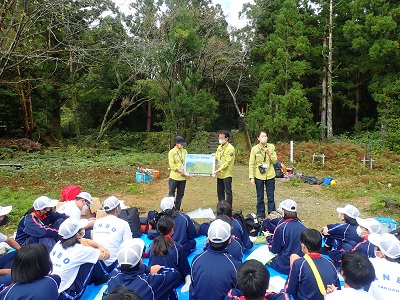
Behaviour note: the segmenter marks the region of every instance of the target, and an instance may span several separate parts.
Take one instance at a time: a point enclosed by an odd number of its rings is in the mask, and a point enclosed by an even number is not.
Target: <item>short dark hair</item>
[[[226,215],[218,215],[216,219],[219,219],[227,223],[232,227],[232,219]]]
[[[358,224],[355,218],[352,218],[345,214],[344,213],[344,218],[345,222],[352,225],[356,225]]]
[[[342,257],[341,269],[343,272],[344,281],[352,288],[356,289],[360,289],[365,286],[369,285],[375,278],[375,271],[373,266],[369,259],[364,255],[360,253],[356,252],[346,252]]]
[[[244,296],[249,300],[258,300],[263,298],[269,285],[270,278],[270,274],[267,268],[260,262],[256,260],[252,259],[243,263],[237,270],[237,282],[238,288],[242,291]]]
[[[301,233],[300,238],[300,242],[304,244],[304,245],[308,250],[309,252],[314,253],[318,252],[319,251],[322,244],[322,236],[320,232],[318,230],[314,229],[307,228]]]
[[[142,300],[141,296],[136,293],[133,291],[129,290],[126,286],[122,285],[118,285],[102,300]]]
[[[233,216],[232,215],[232,208],[230,204],[226,201],[224,200],[220,200],[222,201],[218,201],[217,206],[217,215],[227,215],[229,217]]]
[[[226,240],[225,242],[219,243],[211,242],[210,240],[210,245],[211,249],[217,251],[221,251],[225,250],[229,243],[230,239]]]
[[[229,140],[230,135],[228,131],[224,130],[222,130],[218,133],[221,134],[222,134],[226,137],[224,138],[228,138]]]
[[[34,243],[28,245],[22,246],[17,252],[14,258],[11,272],[12,282],[17,283],[29,283],[42,278],[52,272],[52,263],[50,259],[49,253],[47,249],[43,244]]]
[[[297,219],[297,212],[290,211],[283,209],[282,209],[284,213],[284,214],[283,218],[286,219]]]

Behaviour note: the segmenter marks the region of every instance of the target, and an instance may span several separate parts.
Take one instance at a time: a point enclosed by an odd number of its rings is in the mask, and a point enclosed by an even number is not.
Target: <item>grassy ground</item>
[[[71,146],[59,149],[48,149],[38,153],[13,154],[3,159],[0,163],[18,163],[23,165],[23,169],[0,168],[0,206],[12,204],[14,208],[10,216],[10,223],[1,231],[8,233],[15,231],[18,221],[39,195],[46,195],[59,199],[61,188],[70,185],[78,185],[84,190],[101,199],[114,195],[126,201],[128,205],[140,207],[143,211],[158,209],[161,198],[167,195],[168,185],[167,154],[142,153],[132,150],[118,151],[106,149],[99,151]],[[275,198],[277,203],[289,197],[299,203],[299,216],[307,226],[319,229],[326,224],[338,221],[336,208],[349,203],[359,207],[363,217],[375,216],[390,217],[400,221],[398,210],[400,202],[399,155],[388,152],[374,153],[374,168],[371,170],[364,167],[361,162],[365,152],[362,146],[347,141],[336,143],[295,143],[295,160],[293,164],[297,172],[319,178],[334,177],[337,182],[336,186],[309,185],[297,180],[286,182],[277,181]],[[255,211],[256,195],[254,187],[249,184],[247,162],[247,154],[242,150],[235,166],[233,183],[234,209],[242,209],[245,215]],[[182,207],[186,212],[199,208],[216,207],[216,179],[211,177],[193,177],[188,180]],[[160,178],[150,183],[137,183],[134,178],[138,167],[150,167],[160,170]],[[288,144],[277,143],[277,153],[282,156],[286,165],[290,165]],[[325,166],[319,163],[312,164],[312,154],[317,152],[326,154]]]

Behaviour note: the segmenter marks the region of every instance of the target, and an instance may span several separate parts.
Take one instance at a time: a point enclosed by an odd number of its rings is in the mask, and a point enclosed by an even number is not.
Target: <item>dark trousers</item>
[[[176,210],[180,210],[181,209],[182,199],[183,198],[186,184],[186,180],[179,181],[169,178],[169,197],[175,197],[175,208]],[[176,192],[176,198],[175,195],[175,190]]]
[[[266,216],[265,212],[264,191],[264,187],[266,192],[268,203],[268,214],[276,210],[274,199],[275,182],[275,178],[266,180],[262,180],[255,178],[255,182],[257,195],[257,206],[256,204],[257,212],[257,216],[263,218],[267,217]]]
[[[223,179],[217,178],[217,189],[218,201],[226,200],[232,207],[233,202],[232,193],[232,177],[228,177]]]
[[[92,276],[93,271],[95,264],[86,263],[82,265],[81,265],[79,269],[78,273],[73,284],[68,288],[64,291],[60,293],[58,300],[77,300],[81,298]]]

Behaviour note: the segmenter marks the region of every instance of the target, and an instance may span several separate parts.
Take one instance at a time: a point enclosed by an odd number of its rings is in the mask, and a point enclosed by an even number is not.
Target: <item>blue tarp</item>
[[[84,294],[81,299],[86,300],[93,300],[98,294],[101,289],[104,285],[94,286],[93,284],[88,286]],[[196,238],[197,243],[196,248],[193,253],[188,256],[189,263],[191,264],[194,257],[198,254],[202,253],[204,247],[206,243],[206,239],[205,235],[200,237]],[[179,299],[186,300],[189,298],[189,293],[181,293],[181,288],[183,284],[177,289]],[[279,273],[274,270],[268,266],[267,267],[270,272],[271,277],[276,276],[280,276],[286,280],[287,276]],[[254,245],[252,249],[244,250],[243,262],[249,255],[249,254],[261,245]],[[152,241],[147,238],[147,235],[143,234],[141,238],[145,241],[147,249]],[[147,264],[149,259],[145,258],[147,259],[143,259],[143,263]]]

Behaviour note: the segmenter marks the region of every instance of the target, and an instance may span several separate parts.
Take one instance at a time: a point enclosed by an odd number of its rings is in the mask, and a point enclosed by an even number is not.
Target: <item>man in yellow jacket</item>
[[[213,174],[217,176],[217,189],[218,201],[226,200],[232,207],[232,181],[233,169],[235,157],[235,150],[233,146],[229,143],[229,132],[222,130],[219,134],[219,145],[216,152],[212,154],[216,159],[216,170]]]
[[[177,135],[174,140],[175,144],[174,148],[169,151],[168,158],[170,171],[169,182],[169,197],[175,197],[175,209],[180,211],[182,200],[184,194],[186,183],[187,176],[185,174],[184,169],[185,155],[187,154],[187,150],[185,149],[186,143],[183,137]],[[175,190],[176,192],[176,198],[175,195]]]
[[[275,170],[274,165],[277,161],[277,156],[274,144],[267,143],[268,139],[268,134],[264,131],[260,131],[258,135],[258,144],[252,147],[249,160],[249,178],[252,185],[256,186],[257,198],[257,217],[263,219],[267,216],[265,215],[264,188],[265,188],[268,201],[268,214],[276,210],[274,199],[275,183]]]

